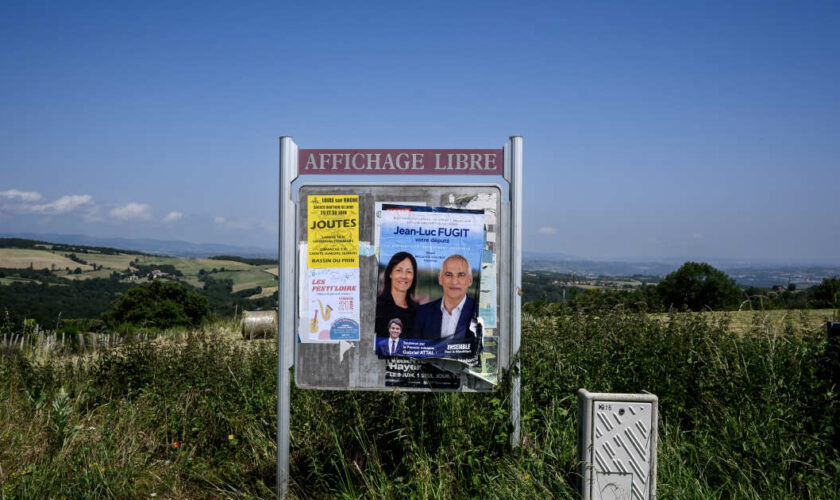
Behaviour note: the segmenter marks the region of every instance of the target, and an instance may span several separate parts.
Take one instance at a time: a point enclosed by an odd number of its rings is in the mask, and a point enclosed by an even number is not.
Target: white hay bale
[[[251,340],[261,338],[271,338],[275,336],[277,329],[278,322],[277,317],[277,311],[272,310],[268,311],[243,311],[243,317],[241,325],[241,331],[244,339]]]

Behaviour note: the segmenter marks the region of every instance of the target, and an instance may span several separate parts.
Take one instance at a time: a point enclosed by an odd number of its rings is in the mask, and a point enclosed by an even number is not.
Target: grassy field
[[[733,316],[709,314],[676,314],[658,317],[607,310],[584,314],[543,309],[522,316],[522,449],[508,449],[508,386],[492,394],[425,394],[292,391],[292,498],[575,498],[576,389],[602,392],[652,392],[660,397],[659,498],[835,498],[840,488],[840,397],[825,349],[825,332],[815,329],[809,314],[778,321],[771,315],[749,315],[732,332]],[[31,352],[7,351],[0,354],[0,487],[6,498],[179,498],[273,498],[275,461],[276,350],[274,340],[243,342],[234,323],[215,323],[197,331],[170,332],[158,340],[124,345],[92,356],[58,355],[44,360]]]
[[[251,298],[256,298],[269,297],[278,291],[278,286],[264,286],[261,293],[251,296]]]
[[[6,268],[21,269],[27,268],[31,265],[35,270],[44,269],[55,269],[63,272],[67,266],[72,269],[80,268],[84,271],[93,269],[91,266],[78,263],[71,260],[60,253],[55,253],[45,250],[0,248],[0,267]]]
[[[51,269],[56,276],[73,280],[80,280],[96,278],[108,278],[112,272],[123,272],[132,265],[153,266],[171,265],[184,274],[180,279],[195,287],[200,288],[204,285],[199,279],[199,271],[209,272],[216,269],[212,276],[217,279],[232,279],[234,292],[258,286],[269,288],[277,286],[276,266],[257,266],[229,260],[207,259],[194,259],[124,254],[110,255],[95,253],[78,253],[77,257],[87,262],[85,266],[68,258],[69,253],[45,249],[0,249],[0,268],[24,269],[32,265],[34,269]],[[68,267],[73,270],[81,268],[82,274],[66,273]],[[35,281],[30,279],[18,279],[19,283]],[[5,285],[12,282],[8,279],[2,278]],[[103,267],[98,270],[93,270],[93,265]]]
[[[729,330],[735,333],[745,333],[753,331],[757,328],[763,328],[768,332],[776,332],[794,329],[800,331],[804,331],[810,334],[817,334],[825,331],[825,325],[827,321],[840,321],[840,317],[837,310],[831,309],[804,309],[800,310],[741,311],[709,312],[702,313],[711,321],[726,322]],[[662,321],[668,321],[672,318],[687,313],[663,314],[652,314],[651,317]]]
[[[62,278],[73,280],[80,280],[98,278],[108,278],[114,270],[110,269],[105,269],[101,269],[94,271],[90,271],[84,272],[80,274],[59,274]]]
[[[200,270],[210,271],[215,268],[218,269],[224,268],[227,270],[249,270],[255,268],[253,266],[239,262],[224,260],[202,259],[170,258],[166,258],[160,262],[173,265],[186,275],[198,275]]]
[[[123,254],[114,255],[98,254],[76,254],[80,257],[91,264],[96,264],[109,269],[119,271],[123,271],[128,268],[135,258],[144,258],[142,256]]]
[[[230,279],[234,282],[233,289],[234,292],[241,290],[258,286],[265,287],[277,286],[277,281],[276,277],[260,269],[251,267],[253,268],[241,271],[228,271],[215,273],[211,276],[216,279]]]

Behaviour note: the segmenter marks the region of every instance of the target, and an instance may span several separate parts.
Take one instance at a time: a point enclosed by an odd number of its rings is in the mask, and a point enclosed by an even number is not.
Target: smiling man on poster
[[[466,258],[458,254],[453,254],[445,259],[438,274],[438,282],[442,289],[443,294],[441,298],[420,306],[417,310],[413,330],[413,338],[432,340],[446,340],[471,339],[475,337],[475,332],[470,329],[471,323],[474,315],[475,301],[466,295],[473,282],[473,278],[469,263]]]

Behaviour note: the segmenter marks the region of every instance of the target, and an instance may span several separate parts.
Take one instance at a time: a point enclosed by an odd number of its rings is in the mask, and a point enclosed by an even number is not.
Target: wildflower
[[[530,474],[525,474],[525,477],[524,477],[526,481],[529,481],[530,479]]]
[[[153,498],[156,497],[157,493],[152,493],[149,495]]]
[[[172,445],[173,447],[174,448],[178,448],[180,445],[180,443],[176,441],[175,442],[174,441]]]
[[[231,442],[234,438],[234,435],[233,434],[230,434],[229,433],[228,438]]]

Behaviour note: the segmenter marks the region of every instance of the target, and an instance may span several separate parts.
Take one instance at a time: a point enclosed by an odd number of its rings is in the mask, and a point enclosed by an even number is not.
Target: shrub
[[[738,306],[741,295],[741,290],[730,277],[721,271],[706,263],[687,262],[676,271],[667,275],[656,287],[657,293],[666,307],[670,305],[678,309],[686,308],[693,311],[701,311],[708,308],[712,310],[731,310]]]
[[[173,282],[165,283],[156,280],[150,283],[141,285],[131,289],[117,299],[112,310],[103,315],[103,320],[109,325],[114,326],[124,323],[161,328],[167,328],[175,326],[196,326],[206,317],[209,311],[207,299],[200,294],[190,291],[183,284]]]

